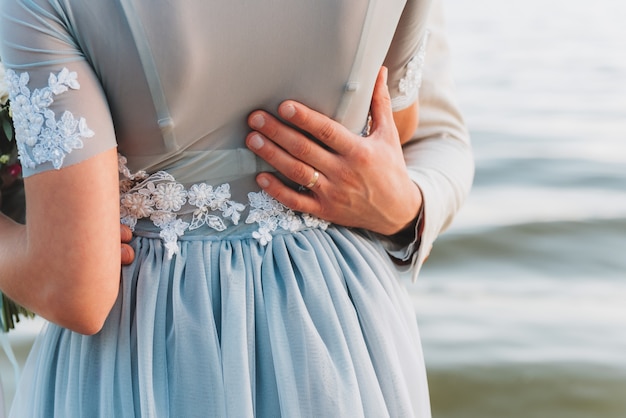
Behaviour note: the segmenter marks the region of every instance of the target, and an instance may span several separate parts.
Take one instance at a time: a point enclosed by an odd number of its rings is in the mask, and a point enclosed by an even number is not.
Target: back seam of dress
[[[145,76],[148,84],[155,109],[157,113],[158,122],[167,151],[171,153],[179,150],[174,131],[174,122],[170,114],[167,102],[156,66],[150,45],[139,18],[139,16],[131,0],[119,0],[136,46]]]
[[[357,76],[363,64],[368,37],[370,27],[372,23],[376,0],[368,0],[368,5],[356,53],[347,83],[345,89],[348,94],[344,94],[337,108],[335,115],[335,120],[341,123],[349,107],[355,92],[359,88],[359,83]]]

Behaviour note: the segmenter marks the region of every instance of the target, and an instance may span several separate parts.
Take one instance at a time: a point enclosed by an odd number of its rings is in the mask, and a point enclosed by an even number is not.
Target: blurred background
[[[622,0],[529,0],[522,2],[495,0],[444,0],[459,100],[472,135],[478,167],[473,192],[451,229],[439,238],[418,282],[410,287],[421,329],[431,388],[434,418],[626,418],[626,3]],[[10,337],[19,361],[23,361],[41,321],[22,321]],[[8,359],[0,352],[0,370],[8,403],[14,394],[14,375]]]
[[[428,369],[434,418],[626,418],[626,3],[622,0],[529,0],[522,2],[495,0],[444,0],[459,100],[472,135],[477,165],[476,179],[472,193],[452,227],[440,237],[412,292],[422,335]]]

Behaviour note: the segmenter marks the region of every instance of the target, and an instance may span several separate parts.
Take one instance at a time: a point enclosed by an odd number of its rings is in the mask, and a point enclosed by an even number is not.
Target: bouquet
[[[21,173],[21,167],[18,160],[16,142],[14,138],[15,133],[11,119],[11,112],[10,108],[8,86],[5,80],[5,73],[3,65],[0,62],[0,187],[5,188],[10,186],[14,181],[20,177]]]
[[[14,137],[15,133],[11,118],[11,112],[9,98],[8,86],[5,80],[5,69],[0,61],[0,202],[4,208],[4,202],[2,202],[2,195],[7,193],[12,185],[21,178],[21,166],[18,159],[17,145]],[[0,332],[7,332],[15,327],[15,323],[19,321],[21,316],[30,318],[35,317],[33,313],[22,307],[17,304],[0,292]]]

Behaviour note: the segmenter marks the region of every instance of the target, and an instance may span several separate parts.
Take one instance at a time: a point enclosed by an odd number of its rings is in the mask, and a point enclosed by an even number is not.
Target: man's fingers
[[[274,176],[268,173],[262,173],[257,176],[257,182],[262,189],[271,196],[287,207],[295,211],[307,213],[314,215],[319,215],[321,207],[318,201],[312,194],[306,193],[302,193],[292,189],[284,184]],[[321,178],[316,178],[311,190],[315,191],[319,191]]]
[[[310,134],[323,143],[338,154],[345,155],[351,151],[355,144],[354,134],[348,130],[343,126],[330,118],[299,103],[294,101],[289,100],[284,102],[280,105],[278,110],[281,117],[298,128]]]
[[[122,243],[121,246],[121,263],[122,265],[126,265],[130,264],[134,261],[135,255],[133,248],[131,247],[127,244]]]
[[[127,226],[123,224],[120,224],[121,246],[121,265],[127,265],[132,263],[135,257],[134,249],[130,245],[126,244],[131,241],[133,237],[131,229]]]
[[[122,242],[129,243],[132,239],[132,233],[131,229],[127,226],[123,224],[120,224],[121,243]]]
[[[387,129],[390,125],[394,123],[393,118],[393,114],[391,104],[391,99],[387,84],[387,74],[388,72],[386,67],[381,67],[378,74],[374,88],[371,106],[372,120],[372,132],[381,129]]]
[[[294,182],[300,185],[306,185],[310,182],[315,170],[310,164],[303,161],[310,161],[310,158],[304,158],[300,156],[295,156],[291,150],[286,150],[274,143],[257,132],[253,132],[247,136],[246,141],[247,146],[255,153],[289,179]],[[308,138],[301,139],[311,146],[314,146]],[[318,162],[321,159],[317,158]]]
[[[250,133],[246,140],[248,147],[276,168],[282,171],[282,167],[276,166],[273,160],[282,157],[273,144],[277,145],[288,154],[297,160],[311,165],[316,164],[320,161],[325,161],[328,151],[292,127],[288,126],[273,116],[263,111],[255,111],[250,116],[248,121],[250,126],[255,132]]]

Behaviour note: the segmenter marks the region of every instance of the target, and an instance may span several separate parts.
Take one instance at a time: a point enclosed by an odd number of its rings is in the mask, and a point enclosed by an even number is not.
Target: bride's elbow
[[[107,316],[98,316],[98,317],[82,319],[77,322],[73,322],[66,325],[64,327],[78,333],[85,335],[94,335],[101,331],[106,321]]]
[[[72,306],[62,311],[57,311],[57,315],[52,321],[63,327],[84,335],[93,335],[98,333],[103,327],[108,317],[114,302],[106,301],[101,299],[92,303],[71,303]]]
[[[83,278],[74,279],[74,286],[54,286],[47,292],[45,304],[47,312],[44,316],[52,322],[81,334],[90,335],[96,334],[102,329],[118,296],[119,290],[119,268],[115,276],[107,276],[91,277],[89,281]]]
[[[56,324],[80,334],[87,335],[94,335],[101,331],[106,321],[107,316],[93,315],[93,312],[85,315],[78,315],[74,317],[66,319],[60,319],[59,321],[55,321]]]

